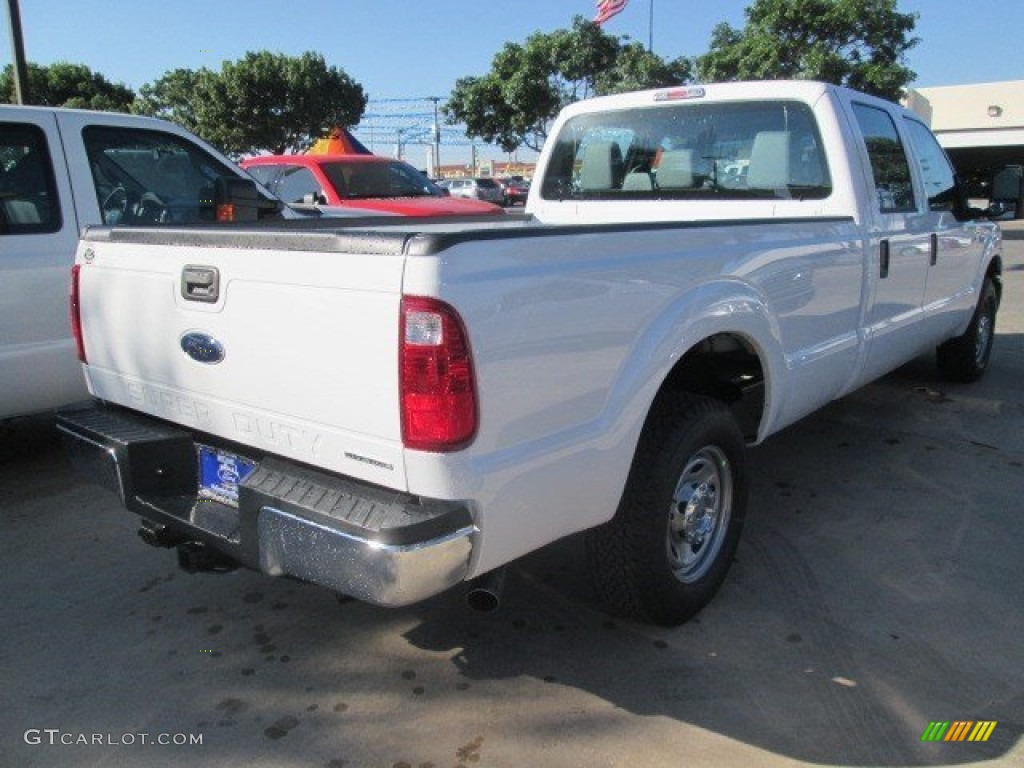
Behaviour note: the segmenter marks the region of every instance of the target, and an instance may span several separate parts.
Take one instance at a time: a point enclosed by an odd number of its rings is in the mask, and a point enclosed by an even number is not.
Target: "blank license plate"
[[[234,507],[238,506],[238,485],[256,468],[256,462],[209,446],[198,446],[199,478],[199,493],[201,497],[212,499]]]

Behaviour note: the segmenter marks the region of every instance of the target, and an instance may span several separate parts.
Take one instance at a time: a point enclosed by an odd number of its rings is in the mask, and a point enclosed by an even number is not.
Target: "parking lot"
[[[177,570],[173,552],[151,550],[135,536],[136,521],[113,497],[73,476],[46,419],[0,427],[0,561],[4,566],[0,660],[5,705],[0,711],[0,764],[14,766],[408,766],[571,766],[998,765],[1024,765],[1024,428],[1024,221],[1005,226],[1004,297],[990,373],[976,385],[945,385],[925,357],[823,410],[753,450],[752,509],[736,563],[719,597],[694,621],[673,631],[612,618],[597,606],[586,579],[579,540],[563,541],[516,564],[508,574],[501,610],[492,614],[471,613],[458,589],[409,609],[389,610],[338,600],[324,589],[247,572],[191,576]],[[996,721],[988,742],[925,742],[920,738],[932,721]]]

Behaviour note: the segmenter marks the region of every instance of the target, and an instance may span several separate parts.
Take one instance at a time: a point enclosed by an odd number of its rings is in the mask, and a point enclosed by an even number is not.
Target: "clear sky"
[[[574,14],[593,18],[595,0],[325,0],[320,3],[276,0],[19,0],[27,59],[42,64],[64,61],[83,63],[112,80],[137,89],[175,68],[220,68],[221,61],[238,59],[250,50],[269,50],[294,55],[310,50],[323,54],[328,64],[346,70],[374,100],[437,96],[445,99],[458,77],[486,73],[495,52],[507,41],[523,42],[530,33],[568,27]],[[1024,2],[998,0],[899,0],[899,10],[919,14],[916,31],[921,42],[909,52],[908,65],[918,74],[914,85],[929,86],[1024,79]],[[647,43],[650,3],[654,3],[654,51],[664,58],[705,53],[713,26],[722,20],[742,27],[748,0],[630,0],[625,10],[605,24],[605,31]],[[0,44],[0,63],[12,61],[4,2],[0,22],[5,27]]]

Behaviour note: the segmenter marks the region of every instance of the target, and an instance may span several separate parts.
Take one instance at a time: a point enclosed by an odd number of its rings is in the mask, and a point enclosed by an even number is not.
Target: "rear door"
[[[73,259],[79,227],[54,113],[44,110],[0,107],[0,418],[52,408],[87,396],[76,361],[67,318],[68,273]]]

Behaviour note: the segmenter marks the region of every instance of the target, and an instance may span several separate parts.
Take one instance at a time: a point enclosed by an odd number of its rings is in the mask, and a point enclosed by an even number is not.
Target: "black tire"
[[[732,562],[744,522],[748,485],[745,442],[736,421],[722,402],[706,397],[683,395],[666,399],[655,406],[642,436],[619,508],[611,521],[587,533],[588,564],[599,594],[615,611],[666,626],[678,626],[699,612],[715,595]]]
[[[937,349],[937,364],[941,375],[948,380],[959,382],[972,382],[978,380],[987,370],[994,340],[996,315],[998,304],[998,297],[995,286],[990,278],[986,278],[983,284],[975,312],[967,329],[963,334],[940,345]]]

